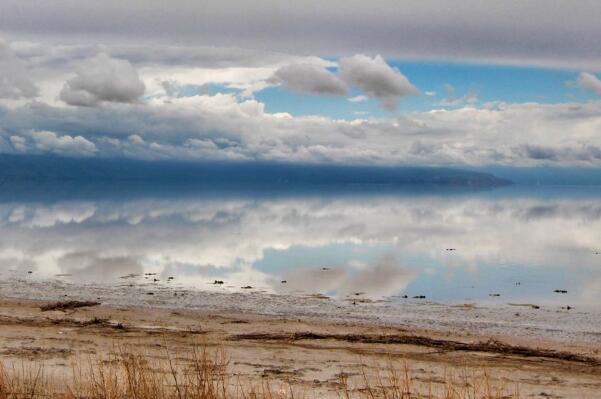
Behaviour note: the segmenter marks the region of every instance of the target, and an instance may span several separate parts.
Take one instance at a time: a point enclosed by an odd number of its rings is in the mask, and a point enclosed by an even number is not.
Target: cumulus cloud
[[[17,58],[7,43],[0,39],[0,98],[16,99],[25,98],[32,98],[37,96],[39,91],[36,85],[32,81],[24,64],[19,58]]]
[[[345,96],[349,90],[346,83],[333,73],[322,66],[310,64],[292,64],[284,66],[276,71],[270,80],[273,83],[280,83],[290,90],[303,93],[324,95]]]
[[[592,92],[600,96],[601,96],[601,80],[591,73],[584,72],[579,75],[577,82],[577,85],[584,89]]]
[[[369,96],[377,98],[386,109],[393,110],[397,105],[400,98],[404,96],[418,94],[417,88],[396,68],[390,67],[383,58],[379,55],[373,58],[360,54],[349,57],[344,57],[339,60],[340,68],[339,72],[342,79],[351,85],[356,86]]]
[[[35,148],[40,151],[54,153],[62,155],[81,156],[87,156],[94,155],[97,150],[95,144],[81,136],[76,136],[74,137],[67,135],[60,136],[53,132],[47,131],[33,131],[31,134],[31,139],[33,140]]]
[[[83,62],[77,67],[76,76],[68,80],[59,94],[61,100],[70,105],[81,106],[94,106],[103,102],[134,103],[145,92],[145,85],[140,79],[137,72],[128,61],[112,58],[104,53],[100,53],[94,57]]]
[[[359,102],[367,100],[368,96],[378,99],[383,107],[389,110],[395,109],[401,97],[409,95],[418,94],[418,91],[399,70],[388,65],[384,59],[379,55],[373,58],[358,54],[353,56],[341,58],[339,62],[339,68],[336,74],[321,66],[309,64],[291,64],[278,69],[268,81],[272,83],[280,83],[290,90],[301,93],[340,96],[345,96],[349,91],[351,86],[357,87],[366,94],[348,98],[352,102]]]

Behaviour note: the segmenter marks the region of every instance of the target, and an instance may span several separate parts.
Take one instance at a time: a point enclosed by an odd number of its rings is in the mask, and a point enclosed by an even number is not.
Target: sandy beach
[[[18,295],[19,283],[14,283],[10,291],[7,282],[3,284],[0,305],[0,355],[5,366],[14,367],[30,362],[42,364],[56,376],[68,374],[77,359],[108,356],[125,348],[159,358],[164,357],[165,349],[177,353],[192,345],[224,348],[228,361],[228,373],[235,378],[264,379],[290,385],[307,393],[307,397],[336,397],[341,373],[357,379],[364,369],[375,371],[392,362],[397,365],[406,364],[411,374],[411,380],[424,386],[441,384],[451,376],[486,372],[495,384],[519,388],[520,397],[565,397],[594,398],[601,397],[601,354],[598,343],[590,339],[594,335],[576,334],[578,340],[568,340],[569,334],[529,337],[518,329],[507,328],[504,334],[484,334],[468,327],[464,330],[449,328],[454,323],[442,324],[436,329],[382,322],[367,318],[332,319],[325,312],[301,315],[292,313],[288,315],[268,308],[271,298],[264,298],[265,310],[241,311],[214,306],[179,306],[160,299],[160,295],[145,295],[148,299],[119,304],[119,298],[114,296],[109,300],[109,288],[99,294],[100,287],[81,289],[82,295],[64,294],[70,287],[58,284],[64,291],[49,283],[39,290],[38,300],[19,299],[36,290],[35,284],[22,282],[31,292],[23,291]],[[72,309],[42,311],[41,307],[59,299],[99,299],[100,305]],[[198,293],[189,296],[229,295],[232,299],[241,300],[232,294]]]

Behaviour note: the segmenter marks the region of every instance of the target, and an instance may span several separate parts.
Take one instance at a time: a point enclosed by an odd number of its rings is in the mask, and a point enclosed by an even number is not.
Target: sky
[[[311,1],[175,1],[108,0],[101,2],[57,0],[51,2],[5,0],[0,3],[0,154],[52,154],[75,157],[119,157],[154,160],[251,160],[306,163],[454,166],[546,166],[601,167],[601,23],[601,2],[591,0],[423,1],[381,0],[376,8],[369,2],[351,0]]]

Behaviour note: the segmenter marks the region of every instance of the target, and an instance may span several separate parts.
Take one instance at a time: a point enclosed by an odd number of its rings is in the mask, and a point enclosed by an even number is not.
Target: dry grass
[[[205,346],[191,345],[185,352],[165,350],[160,356],[137,353],[121,347],[107,358],[92,357],[76,359],[69,375],[48,375],[41,363],[28,363],[21,366],[8,368],[0,363],[0,399],[28,399],[49,398],[72,399],[114,399],[121,398],[144,399],[222,399],[229,398],[252,399],[314,398],[324,396],[312,387],[300,388],[289,381],[274,381],[258,377],[232,377],[228,370],[228,358],[223,348],[209,348]],[[418,381],[412,377],[410,364],[389,359],[385,364],[365,364],[351,374],[341,372],[338,381],[329,388],[330,396],[348,399],[411,399],[415,398],[482,399],[520,398],[519,392],[516,387],[507,387],[500,379],[494,379],[484,370],[475,371],[465,370],[448,374],[443,381]]]

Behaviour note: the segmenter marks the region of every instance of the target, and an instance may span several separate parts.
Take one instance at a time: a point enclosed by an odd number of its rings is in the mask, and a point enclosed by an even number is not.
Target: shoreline
[[[122,284],[117,286],[68,283],[60,280],[28,281],[24,279],[0,280],[0,298],[31,299],[54,301],[73,299],[98,301],[106,305],[175,310],[195,310],[210,309],[215,312],[239,314],[246,313],[269,317],[277,317],[334,323],[351,323],[373,326],[435,331],[445,334],[451,331],[459,335],[469,336],[512,337],[512,339],[546,341],[585,346],[601,345],[601,312],[562,309],[557,306],[532,306],[528,304],[508,304],[440,303],[430,302],[426,299],[417,301],[410,299],[403,302],[386,300],[366,301],[340,300],[321,295],[296,295],[268,294],[253,290],[229,292],[220,289],[210,290],[193,290],[158,284]]]
[[[45,300],[11,299],[0,296],[0,358],[4,364],[20,365],[24,362],[42,363],[56,375],[67,374],[73,361],[84,356],[102,358],[108,356],[119,348],[133,348],[153,357],[160,358],[165,347],[184,352],[191,343],[223,348],[228,356],[231,376],[253,379],[268,379],[313,392],[319,397],[335,397],[334,392],[340,372],[356,375],[359,368],[378,369],[390,359],[408,364],[416,383],[438,384],[451,374],[486,371],[492,376],[493,382],[519,386],[523,397],[595,397],[601,389],[601,356],[598,345],[568,344],[558,341],[470,334],[452,330],[433,330],[394,326],[384,326],[366,322],[308,319],[243,312],[228,312],[212,309],[171,309],[163,307],[101,304],[62,311],[58,310],[42,311],[41,307],[52,301]]]

